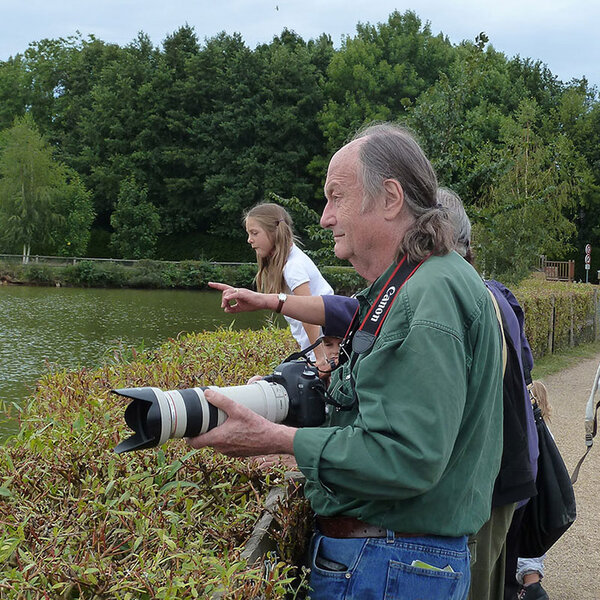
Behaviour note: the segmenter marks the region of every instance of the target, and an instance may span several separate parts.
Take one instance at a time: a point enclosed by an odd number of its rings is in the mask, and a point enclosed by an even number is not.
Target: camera
[[[222,387],[210,386],[166,391],[153,387],[128,388],[111,390],[116,394],[132,400],[126,409],[124,417],[127,424],[135,433],[117,445],[114,452],[120,453],[162,445],[169,439],[195,436],[206,432],[223,423],[227,417],[226,413],[218,409],[205,399],[204,390],[209,389],[217,390],[236,402],[245,406],[272,422],[298,427],[320,426],[325,418],[325,387],[318,375],[318,370],[300,359],[280,364],[271,375],[248,385]]]

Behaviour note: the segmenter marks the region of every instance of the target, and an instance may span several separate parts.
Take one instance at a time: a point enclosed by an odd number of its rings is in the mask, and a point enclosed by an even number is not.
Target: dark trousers
[[[504,600],[516,600],[521,585],[516,581],[516,573],[519,554],[519,546],[518,541],[520,528],[523,517],[525,505],[515,510],[513,517],[507,536],[506,543],[506,564],[505,579]]]

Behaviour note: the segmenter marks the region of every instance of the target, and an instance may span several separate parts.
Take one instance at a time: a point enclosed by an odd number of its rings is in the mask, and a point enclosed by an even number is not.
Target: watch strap
[[[277,307],[275,310],[276,313],[280,314],[284,303],[287,298],[288,297],[284,294],[279,294],[278,297],[279,302],[278,303]]]

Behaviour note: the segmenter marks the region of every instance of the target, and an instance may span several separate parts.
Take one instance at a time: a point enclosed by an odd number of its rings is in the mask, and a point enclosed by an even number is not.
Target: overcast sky
[[[403,4],[392,0],[53,0],[0,0],[0,61],[24,51],[30,42],[73,35],[78,31],[86,37],[91,34],[104,41],[127,46],[142,30],[158,47],[167,35],[186,23],[194,28],[201,41],[222,31],[229,33],[239,32],[250,47],[269,41],[286,27],[295,31],[307,40],[324,32],[330,34],[337,47],[345,34],[354,35],[357,22],[377,23],[385,21],[393,10],[414,10],[424,22],[429,20],[434,35],[442,31],[455,44],[464,39],[473,40],[479,32],[485,31],[494,47],[509,57],[516,55],[542,60],[564,82],[585,76],[592,85],[600,86],[600,0],[423,0]]]

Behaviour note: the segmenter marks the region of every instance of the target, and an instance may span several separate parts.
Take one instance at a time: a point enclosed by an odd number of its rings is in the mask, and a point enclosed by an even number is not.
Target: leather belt
[[[386,529],[366,523],[356,518],[344,516],[330,517],[316,516],[316,524],[319,531],[325,536],[335,538],[380,538],[387,537],[388,534]],[[394,536],[398,538],[409,537],[422,537],[426,534],[417,533],[393,532]]]

